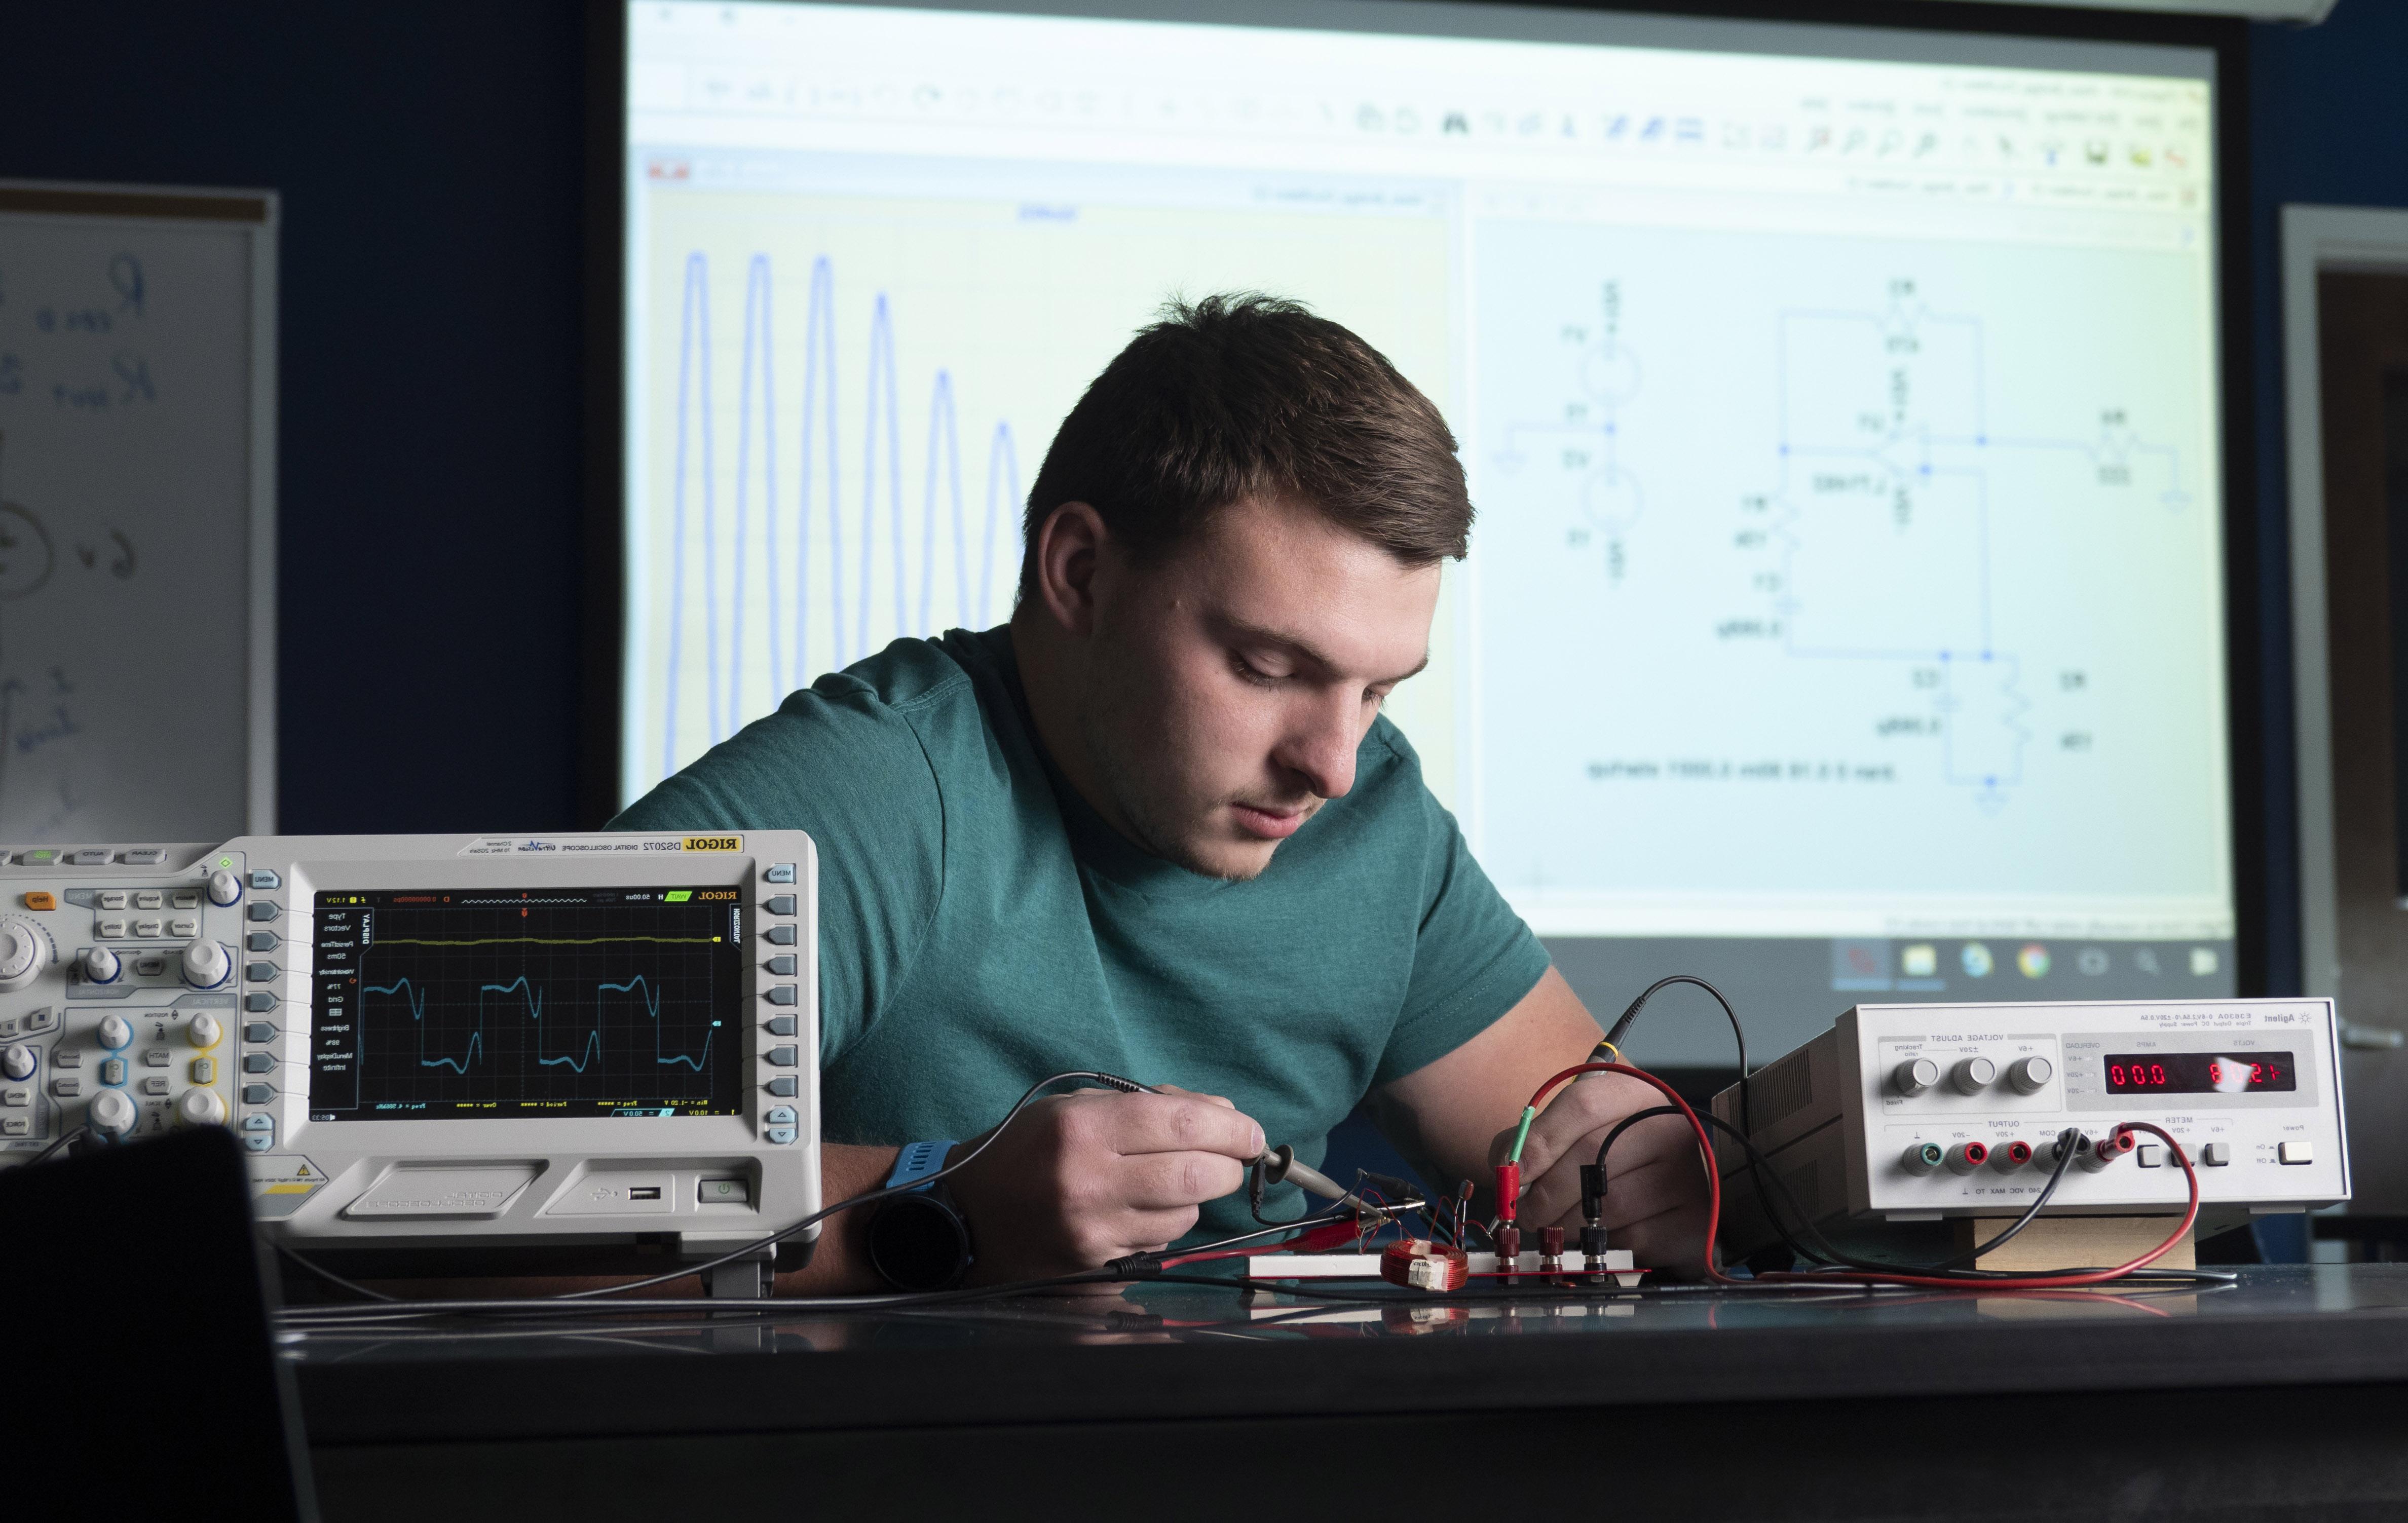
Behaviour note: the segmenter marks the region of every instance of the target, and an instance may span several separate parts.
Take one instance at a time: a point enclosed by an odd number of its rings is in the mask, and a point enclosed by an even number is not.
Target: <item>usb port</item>
[[[630,1189],[629,1197],[631,1201],[657,1201],[662,1199],[662,1188],[657,1186],[637,1186]]]

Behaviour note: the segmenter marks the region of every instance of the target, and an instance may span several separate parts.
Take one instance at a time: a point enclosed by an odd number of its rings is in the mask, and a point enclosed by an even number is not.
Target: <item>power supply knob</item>
[[[2051,1081],[2054,1072],[2053,1063],[2044,1056],[2030,1056],[2016,1060],[2008,1067],[2008,1082],[2017,1092],[2027,1095],[2036,1094]]]
[[[1961,1060],[1953,1066],[1950,1075],[1952,1086],[1960,1093],[1972,1096],[1990,1087],[1996,1080],[1997,1073],[1995,1064],[1985,1058],[1974,1057]]]
[[[112,1014],[103,1018],[96,1030],[96,1036],[103,1046],[113,1051],[122,1050],[133,1040],[133,1029],[123,1017]]]
[[[22,1044],[8,1046],[4,1051],[0,1051],[0,1074],[11,1080],[23,1080],[33,1076],[36,1064],[36,1055],[32,1047]]]
[[[122,974],[122,962],[117,954],[106,947],[93,946],[83,948],[78,958],[78,969],[84,980],[90,983],[105,985],[116,981]]]
[[[240,880],[232,871],[221,869],[211,873],[208,880],[207,892],[211,903],[219,906],[232,905],[240,899],[242,891]]]
[[[179,1118],[188,1125],[207,1126],[222,1124],[227,1114],[222,1101],[214,1091],[205,1089],[193,1089],[185,1091],[179,1099],[177,1108]]]
[[[0,921],[0,989],[13,989],[24,987],[36,977],[41,965],[45,938],[30,924],[13,918]]]
[[[138,1110],[134,1101],[122,1090],[107,1088],[93,1097],[87,1113],[87,1124],[95,1131],[113,1136],[120,1136],[133,1129],[138,1120]]]
[[[1915,1059],[1899,1062],[1892,1072],[1893,1086],[1900,1094],[1912,1097],[1927,1091],[1939,1082],[1942,1074],[1936,1062],[1928,1059]]]
[[[194,1046],[205,1050],[214,1047],[222,1038],[223,1029],[217,1019],[205,1012],[194,1016],[188,1028],[189,1038]]]
[[[198,989],[210,989],[224,983],[232,974],[233,961],[225,947],[217,942],[205,939],[196,939],[186,944],[181,952],[181,975],[185,983]]]

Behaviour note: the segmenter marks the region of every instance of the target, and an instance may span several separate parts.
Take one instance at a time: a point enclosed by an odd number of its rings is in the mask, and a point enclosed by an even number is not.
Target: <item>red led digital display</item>
[[[2243,1093],[2296,1090],[2297,1077],[2294,1055],[2289,1052],[2260,1052],[2248,1054],[2173,1053],[2108,1055],[2106,1060],[2107,1089],[2112,1093]]]

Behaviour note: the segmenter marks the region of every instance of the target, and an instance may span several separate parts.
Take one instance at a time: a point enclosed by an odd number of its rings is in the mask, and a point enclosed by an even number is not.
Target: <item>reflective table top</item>
[[[315,1443],[469,1433],[682,1431],[733,1422],[802,1428],[881,1423],[1545,1405],[2408,1381],[2408,1265],[2249,1267],[2227,1286],[2047,1291],[1872,1291],[1839,1288],[1491,1294],[1443,1302],[1381,1285],[1355,1302],[1214,1285],[1145,1283],[1098,1294],[1035,1296],[906,1310],[736,1314],[631,1312],[319,1325],[284,1334]]]

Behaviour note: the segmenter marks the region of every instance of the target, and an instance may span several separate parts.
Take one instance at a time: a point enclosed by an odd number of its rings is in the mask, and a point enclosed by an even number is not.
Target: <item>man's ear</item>
[[[1110,532],[1096,509],[1082,501],[1068,501],[1054,507],[1039,528],[1036,562],[1037,577],[1035,591],[1039,605],[1065,633],[1082,637],[1092,633],[1096,620],[1096,573]]]

